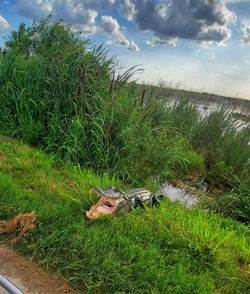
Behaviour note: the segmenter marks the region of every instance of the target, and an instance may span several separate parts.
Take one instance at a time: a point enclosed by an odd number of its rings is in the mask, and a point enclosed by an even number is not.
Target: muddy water
[[[157,192],[157,195],[163,195],[166,197],[171,201],[177,201],[183,204],[187,207],[192,207],[198,204],[198,198],[194,195],[185,191],[184,189],[175,187],[172,185],[167,183],[163,183]]]

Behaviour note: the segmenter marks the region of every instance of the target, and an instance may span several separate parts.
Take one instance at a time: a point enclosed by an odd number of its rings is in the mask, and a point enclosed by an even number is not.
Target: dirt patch
[[[75,294],[77,293],[68,286],[62,278],[57,277],[49,275],[36,265],[31,263],[29,260],[23,257],[19,256],[14,252],[5,246],[0,244],[0,274],[2,275],[12,282],[17,287],[26,294]],[[6,293],[0,286],[0,294],[4,294]]]

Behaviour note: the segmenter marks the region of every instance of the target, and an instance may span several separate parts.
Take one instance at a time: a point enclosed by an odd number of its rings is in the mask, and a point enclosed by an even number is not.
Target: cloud
[[[129,42],[123,34],[120,29],[120,25],[118,23],[116,19],[115,19],[111,16],[109,16],[105,15],[101,17],[101,23],[102,29],[106,32],[108,36],[115,40],[116,43],[126,46],[129,46]]]
[[[96,21],[97,13],[95,10],[86,8],[85,3],[81,1],[71,0],[66,0],[62,1],[54,1],[52,14],[54,19],[58,20],[59,19],[63,19],[64,22],[70,24],[75,28],[73,29],[80,31],[85,35],[87,35],[95,33],[97,29],[95,22]]]
[[[35,20],[39,20],[51,14],[53,20],[63,19],[64,22],[72,25],[74,29],[80,31],[84,34],[95,34],[99,29],[96,20],[99,13],[101,17],[101,29],[114,41],[132,50],[139,50],[138,46],[134,43],[130,42],[125,36],[116,19],[111,16],[103,15],[109,9],[115,9],[118,13],[129,21],[133,21],[141,31],[149,31],[154,34],[155,38],[146,42],[151,46],[162,45],[175,46],[178,39],[196,40],[200,43],[213,44],[222,44],[231,38],[231,31],[230,27],[236,20],[236,15],[228,9],[224,0],[16,0],[14,7],[14,11],[19,14]],[[227,4],[237,2],[237,0],[226,0]]]
[[[133,41],[131,41],[129,46],[128,47],[129,50],[134,51],[135,51],[139,52],[140,50],[137,44]]]
[[[0,29],[8,29],[10,26],[8,22],[5,18],[0,15]]]
[[[46,17],[51,13],[53,9],[53,5],[51,0],[42,0],[44,1],[36,0],[17,0],[16,3],[17,4],[13,7],[13,11],[18,14],[34,20],[39,20]]]
[[[135,8],[135,4],[130,0],[122,0],[118,2],[118,10],[120,14],[124,16],[130,21],[132,21],[134,19],[136,11]]]
[[[126,47],[131,50],[135,51],[139,51],[139,47],[133,42],[135,41],[129,42],[128,40],[122,32],[119,24],[116,19],[111,16],[103,15],[101,18],[101,26],[104,32],[116,43]]]
[[[228,4],[243,3],[249,2],[249,0],[224,0],[225,3]]]
[[[157,37],[150,40],[148,40],[147,39],[146,44],[152,47],[153,47],[157,45],[164,45],[171,46],[175,47],[177,43],[177,38],[165,38],[167,39]]]
[[[90,7],[94,7],[95,1],[93,1],[91,5],[87,6],[86,5],[85,1],[77,0],[17,0],[16,4],[13,9],[15,13],[37,21],[48,16],[50,14],[53,20],[63,19],[64,22],[72,25],[75,30],[81,31],[84,35],[96,33],[97,27],[95,23],[97,15],[97,12]],[[107,3],[111,1],[106,0]]]
[[[242,42],[245,43],[250,43],[250,25],[243,25],[242,28]]]
[[[96,10],[110,8],[114,3],[115,5],[116,0],[81,0],[78,2],[84,3],[84,5],[86,8]]]
[[[166,40],[176,38],[196,40],[200,42],[205,41],[211,41],[217,43],[225,42],[226,40],[230,39],[231,35],[230,25],[236,21],[236,15],[226,7],[225,3],[221,0],[166,0],[161,2],[153,0],[126,0],[126,2],[133,3],[134,5],[133,19],[140,29],[146,31],[151,31],[160,39]]]

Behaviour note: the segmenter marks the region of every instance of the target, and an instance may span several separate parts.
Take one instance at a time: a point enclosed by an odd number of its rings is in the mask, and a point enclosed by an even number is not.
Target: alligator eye
[[[112,208],[114,206],[108,201],[106,201],[102,204],[108,207]]]

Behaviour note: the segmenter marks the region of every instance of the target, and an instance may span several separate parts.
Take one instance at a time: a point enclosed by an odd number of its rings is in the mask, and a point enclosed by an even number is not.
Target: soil
[[[2,275],[10,281],[17,287],[26,294],[76,294],[77,292],[70,288],[62,278],[54,276],[50,276],[49,274],[45,272],[38,266],[32,263],[26,258],[22,257],[18,255],[10,249],[5,246],[0,244],[0,274]],[[0,294],[5,294],[7,293],[0,285]]]

